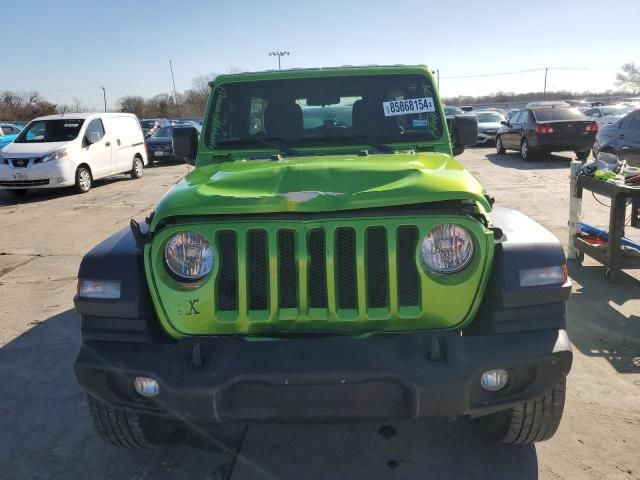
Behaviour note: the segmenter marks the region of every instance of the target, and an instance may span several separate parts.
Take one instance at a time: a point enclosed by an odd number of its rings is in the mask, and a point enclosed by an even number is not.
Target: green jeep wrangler
[[[86,392],[97,432],[118,447],[141,447],[163,441],[179,425],[202,425],[214,431],[257,422],[328,422],[462,416],[470,418],[493,437],[506,443],[528,443],[549,439],[556,431],[563,411],[566,379],[573,358],[566,330],[566,304],[571,290],[562,246],[550,232],[519,212],[495,207],[476,179],[452,158],[477,140],[477,122],[473,114],[446,118],[429,70],[424,66],[372,66],[261,72],[218,76],[213,83],[200,140],[192,128],[174,130],[174,153],[196,167],[166,194],[149,217],[110,237],[87,254],[80,265],[76,308],[81,316],[82,343],[75,365],[76,377]]]

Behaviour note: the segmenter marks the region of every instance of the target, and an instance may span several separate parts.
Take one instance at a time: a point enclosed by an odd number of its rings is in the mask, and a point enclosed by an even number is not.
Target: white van
[[[84,193],[90,190],[94,180],[117,174],[128,173],[135,179],[140,178],[148,161],[141,127],[136,115],[123,113],[67,113],[36,118],[29,123],[13,142],[0,150],[0,189],[5,189],[22,196],[29,189],[74,186],[79,192]]]

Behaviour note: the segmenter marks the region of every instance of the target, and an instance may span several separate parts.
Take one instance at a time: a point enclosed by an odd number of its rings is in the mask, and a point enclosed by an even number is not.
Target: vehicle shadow
[[[553,169],[561,169],[568,168],[572,158],[551,154],[541,156],[534,161],[526,162],[522,160],[518,152],[508,152],[505,154],[491,153],[486,155],[487,159],[494,164],[501,167],[522,170]]]
[[[9,205],[37,203],[54,199],[67,197],[77,195],[84,195],[77,192],[74,187],[66,187],[62,188],[40,189],[29,189],[26,195],[16,196],[6,190],[0,190],[0,206]],[[106,186],[124,181],[131,180],[130,175],[117,175],[119,176],[110,177],[94,181],[92,189],[99,189]],[[87,194],[91,195],[91,191]]]
[[[629,301],[638,299],[638,281],[625,273],[618,273],[614,282],[607,282],[603,277],[604,266],[581,266],[572,260],[569,264],[570,275],[577,285],[568,304],[568,332],[573,344],[585,355],[605,358],[620,373],[640,373],[640,316],[633,314],[628,316],[620,312],[619,308]]]
[[[80,342],[78,317],[74,311],[68,310],[39,323],[0,348],[0,463],[5,478],[153,478],[157,479],[180,478],[246,479],[263,478],[399,478],[422,478],[427,471],[430,478],[503,478],[536,479],[538,471],[536,449],[532,446],[512,446],[499,444],[484,437],[467,421],[432,420],[423,422],[395,422],[391,425],[375,424],[253,426],[221,447],[217,439],[197,428],[177,433],[171,445],[148,450],[122,450],[105,444],[94,432],[83,392],[73,376],[73,362]],[[233,455],[240,448],[241,455]]]

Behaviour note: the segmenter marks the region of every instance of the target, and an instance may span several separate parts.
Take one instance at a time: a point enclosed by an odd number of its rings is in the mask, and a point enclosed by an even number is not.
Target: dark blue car
[[[178,160],[173,154],[172,133],[174,128],[196,128],[199,135],[201,130],[200,126],[196,124],[178,124],[161,127],[151,136],[146,138],[145,142],[149,164],[152,165],[162,162],[173,162]]]

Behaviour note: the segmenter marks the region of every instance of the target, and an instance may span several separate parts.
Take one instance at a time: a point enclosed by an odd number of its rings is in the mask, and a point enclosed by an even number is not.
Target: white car
[[[144,168],[148,163],[143,133],[136,115],[121,113],[68,113],[37,118],[31,121],[13,142],[0,150],[0,189],[8,190],[17,195],[25,194],[28,189],[36,189],[75,186],[79,192],[84,193],[90,190],[94,180],[126,172],[134,178],[141,178]]]
[[[605,125],[613,123],[627,114],[634,110],[634,107],[628,105],[619,104],[615,105],[600,106],[588,109],[583,113],[594,120],[595,120],[599,128]]]
[[[478,121],[478,132],[477,145],[481,145],[496,141],[495,140],[497,131],[502,126],[501,122],[506,121],[505,116],[496,111],[475,111]]]

